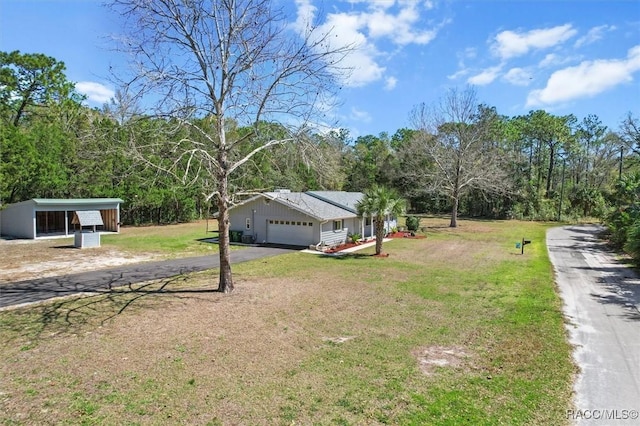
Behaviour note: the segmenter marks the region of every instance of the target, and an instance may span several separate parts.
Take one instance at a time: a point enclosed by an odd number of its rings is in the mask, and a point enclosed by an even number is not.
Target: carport
[[[115,198],[67,199],[44,199],[36,198],[7,206],[0,212],[0,234],[6,236],[31,239],[61,236],[70,236],[74,234],[74,226],[72,222],[76,212],[87,211],[98,211],[103,223],[95,228],[95,232],[119,232],[120,220],[119,208],[123,200]]]

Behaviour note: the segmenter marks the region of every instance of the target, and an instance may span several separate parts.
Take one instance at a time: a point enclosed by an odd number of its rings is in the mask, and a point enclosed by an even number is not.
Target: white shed
[[[41,199],[37,198],[9,205],[0,211],[0,235],[27,239],[44,238],[56,236],[73,236],[76,225],[72,223],[76,212],[83,211],[99,211],[103,224],[96,227],[96,231],[119,232],[120,222],[120,205],[124,200],[115,198],[67,199]]]

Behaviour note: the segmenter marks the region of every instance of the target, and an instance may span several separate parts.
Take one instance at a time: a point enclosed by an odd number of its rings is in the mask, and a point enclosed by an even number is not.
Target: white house
[[[350,235],[359,234],[363,239],[374,235],[374,225],[370,218],[358,217],[355,205],[365,196],[361,192],[323,191],[291,192],[287,190],[279,190],[274,192],[266,192],[255,196],[231,208],[229,213],[232,235],[232,240],[246,242],[293,245],[300,246],[322,245],[333,246],[346,242]],[[396,219],[392,218],[384,223],[387,231],[396,226]]]
[[[94,211],[100,214],[103,224],[97,227],[97,231],[119,232],[120,222],[120,204],[124,201],[116,198],[68,199],[43,199],[37,198],[18,203],[7,205],[0,212],[0,235],[28,239],[43,238],[55,236],[72,236],[77,225],[73,225],[74,213],[78,211]]]

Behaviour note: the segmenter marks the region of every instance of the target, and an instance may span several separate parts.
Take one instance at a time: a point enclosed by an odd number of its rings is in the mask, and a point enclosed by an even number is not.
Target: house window
[[[251,229],[251,220],[250,218],[246,218],[246,222],[245,226],[247,230]]]
[[[343,229],[342,224],[342,220],[334,220],[333,223],[333,230],[336,231],[341,230]]]

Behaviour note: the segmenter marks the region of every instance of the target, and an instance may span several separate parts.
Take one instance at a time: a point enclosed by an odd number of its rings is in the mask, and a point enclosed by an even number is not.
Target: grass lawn
[[[182,257],[191,255],[195,256],[207,254],[218,251],[218,246],[206,241],[209,239],[218,237],[217,228],[217,221],[213,220],[208,222],[202,220],[197,222],[149,227],[122,227],[120,233],[116,235],[104,234],[101,238],[101,244],[108,247],[110,246],[130,252],[140,252],[178,256]]]
[[[36,307],[0,312],[0,424],[140,424],[281,425],[302,424],[335,425],[465,425],[567,425],[566,410],[570,408],[574,369],[545,244],[546,225],[540,223],[461,220],[459,229],[448,229],[446,220],[422,219],[422,226],[428,226],[427,239],[396,239],[383,245],[388,258],[372,258],[373,248],[344,257],[327,257],[294,252],[282,256],[234,265],[236,291],[230,295],[214,293],[216,270],[82,298],[60,300]],[[522,255],[515,245],[522,237],[533,240]]]

